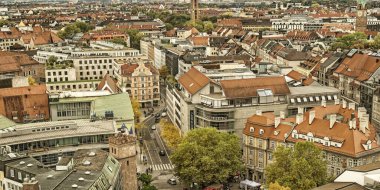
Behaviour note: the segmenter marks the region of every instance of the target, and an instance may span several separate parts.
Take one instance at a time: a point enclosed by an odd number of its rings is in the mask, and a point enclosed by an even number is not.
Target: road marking
[[[160,135],[156,130],[156,134],[158,137],[159,141],[160,141],[167,156],[168,156],[168,153],[162,140]],[[169,157],[168,161],[169,159],[170,164],[172,164],[172,163]],[[162,164],[162,161],[161,162]]]
[[[170,170],[174,169],[174,166],[171,164],[159,164],[157,165],[152,165],[152,169],[155,171],[160,170]]]
[[[149,157],[149,161],[150,159],[151,164],[153,164],[153,162],[152,158],[150,154],[150,150],[148,148],[147,143],[143,143],[145,146],[147,150]]]

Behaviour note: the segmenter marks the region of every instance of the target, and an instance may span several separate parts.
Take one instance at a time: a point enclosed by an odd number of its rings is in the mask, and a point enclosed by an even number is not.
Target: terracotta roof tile
[[[378,69],[380,66],[380,58],[379,58],[365,54],[356,53],[353,57],[346,57],[343,61],[335,71],[336,73],[344,75],[350,77],[354,78],[355,80],[362,81],[368,80]]]
[[[210,79],[207,77],[202,73],[193,67],[191,69],[180,77],[178,81],[189,93],[193,95],[210,83]]]
[[[282,77],[269,77],[257,78],[245,79],[227,80],[223,80],[221,81],[221,85],[225,94],[226,98],[242,98],[258,96],[257,91],[257,90],[262,89],[268,89],[272,90],[273,94],[276,95],[285,95],[290,93],[290,92],[284,77],[280,76]]]

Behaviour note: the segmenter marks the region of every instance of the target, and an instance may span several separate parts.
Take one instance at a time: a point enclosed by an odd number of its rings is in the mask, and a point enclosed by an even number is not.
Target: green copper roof
[[[134,116],[132,107],[130,99],[128,93],[122,93],[120,94],[119,94],[104,96],[96,98],[94,102],[94,106],[93,110],[96,114],[98,116],[103,116],[105,115],[105,111],[113,111],[114,115],[114,117],[118,120],[133,120]]]
[[[4,116],[2,115],[0,115],[0,129],[3,129],[17,125],[15,123]]]

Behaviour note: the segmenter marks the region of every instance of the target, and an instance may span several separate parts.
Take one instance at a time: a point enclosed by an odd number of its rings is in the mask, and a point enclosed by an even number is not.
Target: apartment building
[[[189,130],[199,127],[209,126],[239,134],[243,129],[242,127],[249,116],[247,113],[260,109],[264,112],[278,112],[287,110],[287,102],[286,97],[289,93],[289,89],[284,78],[284,77],[244,78],[236,72],[236,77],[241,79],[223,80],[223,77],[217,81],[212,80],[207,76],[193,67],[178,79],[178,88],[173,88],[167,89],[167,97],[168,113],[173,122],[185,133]]]
[[[143,108],[148,107],[158,106],[160,99],[160,92],[159,73],[157,69],[153,66],[151,62],[144,61],[129,63],[126,61],[117,61],[116,63],[119,65],[120,69],[119,71],[115,73],[118,80],[118,86],[123,89],[124,88],[129,93],[132,98],[137,100]]]
[[[380,89],[377,89],[374,93],[373,97],[372,114],[372,124],[376,127],[377,131],[380,131]]]
[[[363,107],[359,107],[355,112],[355,104],[344,101],[340,104],[334,105],[326,105],[326,101],[322,101],[321,106],[318,106],[306,112],[301,108],[295,118],[293,117],[286,118],[281,112],[279,117],[272,114],[257,113],[248,119],[244,131],[243,139],[244,153],[244,159],[249,175],[253,180],[261,182],[265,181],[264,167],[273,161],[273,152],[277,146],[285,146],[292,147],[295,143],[305,141],[313,142],[318,147],[322,149],[323,157],[327,162],[328,174],[332,176],[337,176],[345,170],[350,168],[375,162],[380,159],[380,147],[377,142],[376,131],[374,127],[369,121],[369,116]]]
[[[365,54],[358,52],[353,48],[346,56],[333,73],[329,78],[329,86],[337,88],[341,91],[342,97],[346,101],[355,103],[358,106],[366,107],[365,108],[369,113],[371,118],[372,105],[373,101],[373,95],[375,91],[380,85],[380,57],[373,55]]]
[[[50,93],[58,93],[62,91],[88,91],[97,89],[99,84],[105,75],[115,76],[116,71],[113,70],[118,70],[117,64],[114,63],[115,60],[139,60],[141,57],[138,50],[127,48],[122,49],[87,49],[74,51],[69,53],[68,56],[61,56],[62,61],[47,70],[46,75],[48,78],[47,83],[48,89]],[[49,56],[55,56],[56,52],[52,54],[44,52],[38,54],[37,58],[42,61],[47,60]]]
[[[105,190],[110,189],[121,189],[121,183],[119,183],[121,174],[121,163],[112,155],[106,151],[94,148],[95,149],[84,149],[73,152],[73,155],[69,155],[61,156],[55,167],[48,167],[39,161],[31,157],[12,152],[8,154],[2,152],[0,158],[2,158],[0,162],[4,167],[3,169],[4,177],[1,181],[4,189],[20,190],[23,189],[52,189],[72,189],[80,187],[80,188],[88,190],[93,189]]]
[[[44,82],[45,80],[45,72],[44,65],[39,63],[38,62],[34,60],[26,54],[13,52],[1,52],[0,50],[0,79],[6,79],[13,78],[17,76],[28,77],[33,77],[36,81],[37,82]]]
[[[24,123],[45,121],[49,119],[48,95],[46,93],[46,85],[35,85],[33,86],[18,87],[8,88],[4,88],[0,89],[0,114],[15,122]]]

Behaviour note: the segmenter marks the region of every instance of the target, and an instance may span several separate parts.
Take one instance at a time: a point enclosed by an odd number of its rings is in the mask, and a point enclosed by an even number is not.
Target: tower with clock
[[[357,8],[356,23],[355,30],[358,32],[363,32],[367,30],[367,13],[365,5],[366,5],[366,0],[357,0]]]

